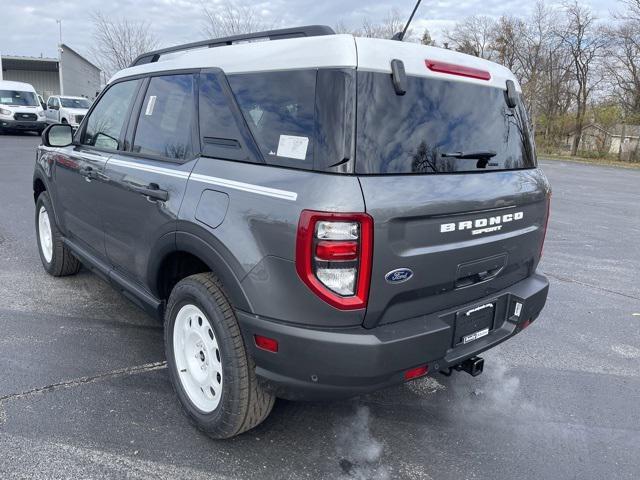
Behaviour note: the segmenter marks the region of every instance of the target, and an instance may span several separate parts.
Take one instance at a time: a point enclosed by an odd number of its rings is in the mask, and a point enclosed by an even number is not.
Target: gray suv
[[[536,271],[544,242],[550,197],[549,183],[537,165],[533,141],[518,82],[510,71],[497,64],[451,51],[404,42],[337,35],[328,27],[311,26],[219,39],[150,52],[113,77],[74,134],[70,125],[50,125],[38,150],[33,183],[39,251],[45,270],[55,276],[75,274],[82,264],[105,279],[137,305],[164,320],[168,371],[181,405],[194,424],[214,438],[228,438],[256,426],[268,416],[276,397],[313,400],[349,397],[405,382],[435,372],[466,371],[476,376],[484,368],[479,354],[520,332],[539,316],[547,297],[548,281]]]

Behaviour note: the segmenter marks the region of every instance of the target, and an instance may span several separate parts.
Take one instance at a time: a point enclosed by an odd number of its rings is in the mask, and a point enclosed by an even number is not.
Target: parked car
[[[49,96],[47,103],[46,117],[49,123],[58,123],[69,124],[76,129],[83,119],[91,105],[90,101],[84,97],[64,96]]]
[[[7,131],[30,131],[41,133],[45,129],[47,125],[44,112],[40,104],[35,90],[32,85],[26,83],[0,80],[0,133]]]
[[[533,139],[517,80],[508,69],[486,60],[419,44],[334,34],[329,27],[315,26],[231,37],[150,52],[113,77],[73,137],[70,125],[50,125],[38,150],[33,183],[38,247],[45,270],[55,276],[75,274],[82,264],[104,277],[136,304],[164,319],[166,355],[171,382],[188,417],[214,439],[232,437],[261,423],[271,411],[275,397],[316,400],[354,396],[418,378],[430,372],[462,370],[477,376],[484,367],[479,354],[524,330],[539,316],[547,298],[548,280],[536,270],[544,243],[550,198],[550,185],[537,164]]]

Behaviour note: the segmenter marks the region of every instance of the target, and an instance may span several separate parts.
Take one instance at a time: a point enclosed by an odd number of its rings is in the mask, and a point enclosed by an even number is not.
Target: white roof
[[[493,86],[506,89],[506,79],[511,79],[520,88],[513,74],[506,68],[493,62],[449,50],[413,43],[382,39],[358,38],[348,34],[339,34],[257,42],[249,42],[220,47],[198,49],[167,54],[157,61],[125,69],[115,74],[110,81],[123,77],[159,71],[220,67],[227,74],[263,71],[274,71],[315,68],[357,68],[361,70],[391,73],[390,61],[394,59],[402,59],[407,75],[429,77]],[[430,71],[424,61],[428,59],[471,67],[487,71],[492,75],[490,81]]]
[[[0,89],[6,89],[18,91],[22,91],[35,92],[34,87],[30,84],[22,82],[0,80]]]

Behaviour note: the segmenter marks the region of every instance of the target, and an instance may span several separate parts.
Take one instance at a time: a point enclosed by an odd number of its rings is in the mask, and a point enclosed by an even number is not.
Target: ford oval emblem
[[[391,271],[386,274],[385,278],[387,282],[393,284],[397,284],[405,282],[412,278],[413,274],[412,270],[408,268],[400,268]]]

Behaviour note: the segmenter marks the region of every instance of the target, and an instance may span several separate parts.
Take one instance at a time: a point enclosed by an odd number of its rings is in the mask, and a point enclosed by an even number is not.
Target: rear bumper
[[[37,131],[42,130],[46,128],[47,124],[46,120],[36,121],[28,121],[6,120],[2,119],[0,122],[0,128],[11,130],[18,130]]]
[[[521,331],[527,323],[537,318],[546,301],[548,290],[548,281],[543,275],[535,274],[530,277],[490,296],[456,308],[370,329],[359,327],[325,330],[294,326],[238,311],[238,317],[245,342],[256,363],[256,372],[261,382],[279,397],[291,399],[314,400],[343,398],[373,391],[404,382],[404,371],[427,363],[431,372],[453,366],[506,340]],[[493,328],[488,335],[465,345],[453,346],[456,311],[477,306],[489,302],[495,302],[496,308]],[[256,348],[254,341],[255,334],[277,339],[279,346],[277,354]],[[516,303],[521,303],[520,316],[514,316]]]

